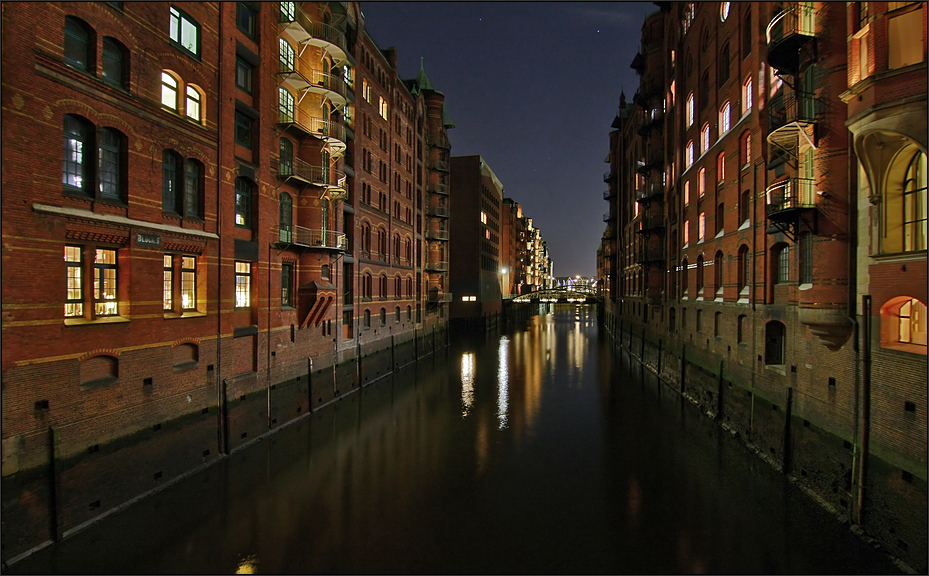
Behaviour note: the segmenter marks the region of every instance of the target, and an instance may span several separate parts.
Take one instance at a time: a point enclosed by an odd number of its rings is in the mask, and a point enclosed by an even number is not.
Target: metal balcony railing
[[[432,193],[443,195],[449,195],[449,186],[446,184],[439,183],[437,184],[430,184],[429,191]]]
[[[446,218],[450,217],[449,216],[448,206],[432,206],[427,209],[430,216]]]
[[[816,192],[814,179],[791,178],[769,185],[766,189],[767,202],[766,209],[766,214],[769,219],[782,220],[788,218],[799,210],[815,208],[815,200]]]
[[[665,253],[663,247],[656,247],[650,246],[640,250],[635,255],[635,263],[640,264],[646,264],[662,262],[665,260]]]
[[[299,92],[311,92],[325,95],[338,107],[343,106],[350,97],[347,87],[342,77],[317,69],[310,69],[299,60],[295,60],[294,66],[290,66],[282,60],[279,64],[278,75],[286,85]]]
[[[279,175],[282,179],[295,178],[309,184],[326,188],[332,199],[347,197],[346,178],[345,173],[329,168],[310,164],[298,158],[293,158],[288,161],[279,163]]]
[[[654,215],[652,216],[648,216],[641,219],[639,227],[636,231],[641,234],[645,234],[655,232],[660,232],[664,230],[666,226],[666,220],[664,215]]]
[[[347,247],[345,234],[341,232],[317,229],[311,229],[299,226],[274,226],[271,230],[273,242],[280,245],[292,245],[344,251]]]
[[[448,303],[452,301],[452,293],[447,292],[435,291],[430,291],[428,301],[431,303]]]
[[[280,2],[280,17],[279,22],[289,35],[302,44],[308,44],[321,47],[335,60],[336,64],[340,64],[349,59],[350,54],[345,34],[340,30],[332,25],[321,22],[315,22],[294,2]]]
[[[278,124],[294,126],[309,135],[325,140],[332,146],[336,148],[340,148],[344,151],[347,142],[346,127],[342,124],[337,122],[315,117],[309,117],[303,114],[294,114],[278,110]]]
[[[449,240],[449,234],[448,230],[426,230],[426,238],[434,240]]]
[[[806,124],[814,124],[823,111],[823,101],[812,94],[803,92],[791,92],[780,94],[770,99],[766,107],[768,116],[768,128],[769,134],[783,127],[793,123]]]
[[[657,182],[648,182],[641,188],[636,191],[636,201],[642,204],[644,204],[653,199],[659,200],[663,199],[664,193],[664,189],[663,185]]]
[[[447,272],[449,268],[449,261],[432,261],[427,263],[426,269],[432,271]]]
[[[799,63],[799,50],[803,45],[814,37],[815,14],[811,3],[794,3],[773,17],[766,29],[766,38],[768,46],[768,63],[775,69],[789,73],[793,73],[797,71]]]
[[[608,189],[603,192],[603,198],[604,200],[608,200],[613,196],[612,191],[611,189]]]
[[[603,181],[605,182],[609,182],[613,179],[614,175],[611,171],[609,171],[604,173],[603,177]]]

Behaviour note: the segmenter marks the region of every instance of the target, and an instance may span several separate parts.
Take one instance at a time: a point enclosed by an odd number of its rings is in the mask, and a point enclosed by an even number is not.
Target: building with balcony
[[[447,237],[431,238],[429,222],[449,218],[447,114],[443,97],[425,78],[399,79],[394,50],[380,49],[370,37],[358,2],[195,3],[68,2],[3,5],[3,31],[16,50],[4,50],[3,141],[23,143],[3,156],[3,370],[2,482],[4,563],[232,451],[407,362],[445,337],[447,301],[429,296],[433,285],[447,286]]]
[[[659,9],[644,19],[641,48],[631,64],[641,79],[631,104],[623,96],[610,135],[606,225],[599,253],[601,281],[610,287],[604,322],[620,344],[833,509],[878,538],[888,550],[918,570],[926,570],[926,415],[915,407],[926,405],[925,299],[926,3],[728,3],[655,2]]]

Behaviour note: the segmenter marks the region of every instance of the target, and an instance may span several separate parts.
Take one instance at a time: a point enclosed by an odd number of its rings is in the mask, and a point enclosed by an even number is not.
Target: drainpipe
[[[225,118],[225,100],[222,96],[222,90],[220,86],[218,101],[217,128],[218,139],[217,147],[216,204],[216,229],[219,237],[218,244],[217,265],[217,286],[218,296],[217,300],[216,365],[215,375],[217,386],[217,403],[219,407],[218,437],[220,454],[228,454],[228,423],[226,399],[226,384],[222,374],[221,348],[222,342],[222,316],[223,272],[222,267],[224,234],[222,230],[223,217],[222,204],[222,178],[224,142],[222,135],[222,124]],[[219,33],[220,43],[224,40],[222,8],[220,4],[219,25]],[[223,71],[224,58],[220,57],[217,75],[221,82],[225,77]]]
[[[870,402],[871,372],[871,295],[863,295],[862,300],[863,366],[863,376],[861,400],[860,433],[860,445],[857,474],[856,517],[857,524],[862,525],[864,513],[864,496],[865,492],[864,485],[866,477],[866,461],[868,452],[869,432]]]
[[[753,437],[754,409],[755,391],[758,364],[756,359],[757,347],[757,305],[758,297],[757,268],[755,261],[757,252],[758,230],[758,222],[753,221],[752,242],[752,264],[751,268],[752,282],[751,294],[752,320],[752,357],[751,384],[752,388],[749,425],[750,437]],[[755,189],[757,182],[758,159],[753,163],[752,176],[752,215],[756,220],[758,216],[757,201],[758,195]],[[763,257],[763,269],[767,270],[767,249]],[[766,218],[762,218],[761,223],[762,234],[766,234],[765,229]],[[767,171],[765,170],[763,183],[766,184]],[[763,282],[762,289],[763,296],[766,288]]]

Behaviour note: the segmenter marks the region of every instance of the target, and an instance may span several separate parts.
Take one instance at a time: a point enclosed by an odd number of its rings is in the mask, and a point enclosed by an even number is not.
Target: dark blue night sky
[[[645,15],[658,9],[653,3],[515,2],[511,3],[421,2],[361,2],[368,33],[381,48],[396,47],[401,78],[412,78],[418,73],[421,56],[432,84],[446,95],[446,105],[457,127],[449,131],[453,156],[480,154],[504,184],[505,195],[518,201],[548,244],[556,276],[595,276],[597,248],[604,229],[603,214],[609,210],[603,196],[610,127],[616,113],[622,88],[631,100],[639,79],[629,66],[637,50]]]

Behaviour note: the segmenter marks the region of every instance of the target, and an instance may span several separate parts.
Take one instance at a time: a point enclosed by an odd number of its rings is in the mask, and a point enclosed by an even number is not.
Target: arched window
[[[702,255],[697,257],[696,270],[696,287],[698,295],[702,294],[704,287],[704,260]]]
[[[402,299],[402,282],[401,278],[399,274],[395,277],[394,286],[394,295],[395,299]],[[399,313],[399,307],[398,310],[398,315]]]
[[[926,163],[927,157],[925,153],[917,152],[907,165],[903,183],[902,199],[904,251],[926,250],[927,246],[927,168]]]
[[[279,87],[278,91],[279,97],[279,123],[293,123],[295,119],[294,114],[295,103],[293,95],[285,87]]]
[[[774,279],[774,284],[788,284],[790,277],[790,273],[789,246],[785,244],[780,244],[782,245],[774,247],[775,262]]]
[[[684,184],[684,188],[683,197],[684,205],[686,206],[689,204],[690,200],[690,183],[691,182],[687,181]]]
[[[727,100],[721,107],[719,113],[719,132],[721,136],[729,131],[731,126],[731,103]]]
[[[251,228],[252,222],[252,184],[246,179],[242,177],[238,177],[235,181],[235,225],[240,227]]]
[[[708,70],[702,74],[699,87],[700,91],[701,106],[701,110],[704,110],[708,104],[709,100],[710,87]]]
[[[291,243],[293,238],[293,208],[292,197],[285,192],[280,194],[279,203],[279,236],[280,242],[287,243]]]
[[[86,195],[91,195],[92,187],[90,164],[91,154],[87,154],[87,150],[92,150],[93,125],[83,118],[75,115],[65,114],[63,121],[63,169],[62,180],[65,188],[74,191],[78,191]]]
[[[924,355],[927,354],[927,306],[918,299],[906,295],[889,300],[880,310],[881,326],[881,347],[895,348]]]
[[[161,101],[162,105],[172,110],[177,111],[178,107],[179,84],[177,79],[171,74],[166,71],[162,71],[161,78]]]
[[[121,88],[127,88],[129,84],[128,52],[123,45],[113,38],[107,37],[103,38],[102,63],[102,79]]]
[[[700,168],[698,175],[698,188],[699,196],[703,197],[706,191],[706,172],[705,168]]]
[[[743,114],[747,113],[753,108],[753,80],[751,75],[745,79],[742,88],[742,110]]]
[[[407,296],[411,298],[412,298],[413,294],[413,279],[408,277],[407,282]]]
[[[714,284],[717,297],[722,297],[723,293],[723,254],[721,251],[717,251],[714,260]]]
[[[196,344],[190,343],[178,344],[173,349],[173,365],[176,370],[183,370],[193,368],[198,364],[199,356],[199,348]]]
[[[401,309],[398,305],[395,308],[395,323],[400,323],[401,321]]]
[[[770,365],[781,366],[785,364],[785,325],[778,321],[769,321],[765,327],[765,364]]]
[[[725,152],[720,152],[717,158],[717,184],[720,184],[724,182],[726,175],[726,167]]]
[[[748,246],[744,244],[739,247],[738,256],[738,269],[737,273],[738,287],[741,295],[748,293],[749,277]]]
[[[730,60],[730,47],[728,41],[720,52],[718,64],[718,74],[717,81],[719,87],[729,80]],[[722,4],[728,4],[727,2]]]
[[[94,65],[92,47],[95,45],[92,28],[78,18],[67,16],[65,20],[64,37],[64,59],[65,63],[75,68],[85,71],[93,71]]]
[[[710,127],[708,123],[703,125],[701,132],[701,154],[705,153],[710,147]]]
[[[695,103],[694,94],[691,92],[688,96],[686,103],[687,125],[688,128],[694,124],[695,118]]]
[[[99,189],[102,198],[121,200],[123,189],[122,183],[123,179],[122,167],[124,158],[124,138],[117,130],[110,128],[104,128],[100,130],[99,158]]]
[[[382,273],[379,277],[379,297],[383,300],[388,298],[388,280],[386,274]]]
[[[80,366],[80,380],[82,389],[100,386],[107,386],[118,382],[118,358],[114,356],[104,355],[96,355],[81,361]]]
[[[365,310],[363,316],[363,325],[365,329],[370,329],[371,327],[371,315],[370,310]]]
[[[282,73],[295,71],[295,51],[288,41],[283,38],[279,38],[279,71]]]
[[[693,141],[689,141],[686,146],[685,169],[690,167],[694,162],[695,156],[694,143]]]
[[[681,298],[689,298],[689,264],[687,259],[684,259],[681,266]]]
[[[382,307],[380,310],[380,315],[379,313],[380,321],[380,326],[383,326],[382,327],[386,325],[386,309]]]
[[[202,122],[202,95],[198,87],[189,83],[186,87],[186,97],[185,110],[187,117],[198,122]]]
[[[165,149],[163,153],[162,175],[163,211],[177,214],[181,213],[179,202],[180,188],[180,171],[182,163],[182,159],[175,151]]]

